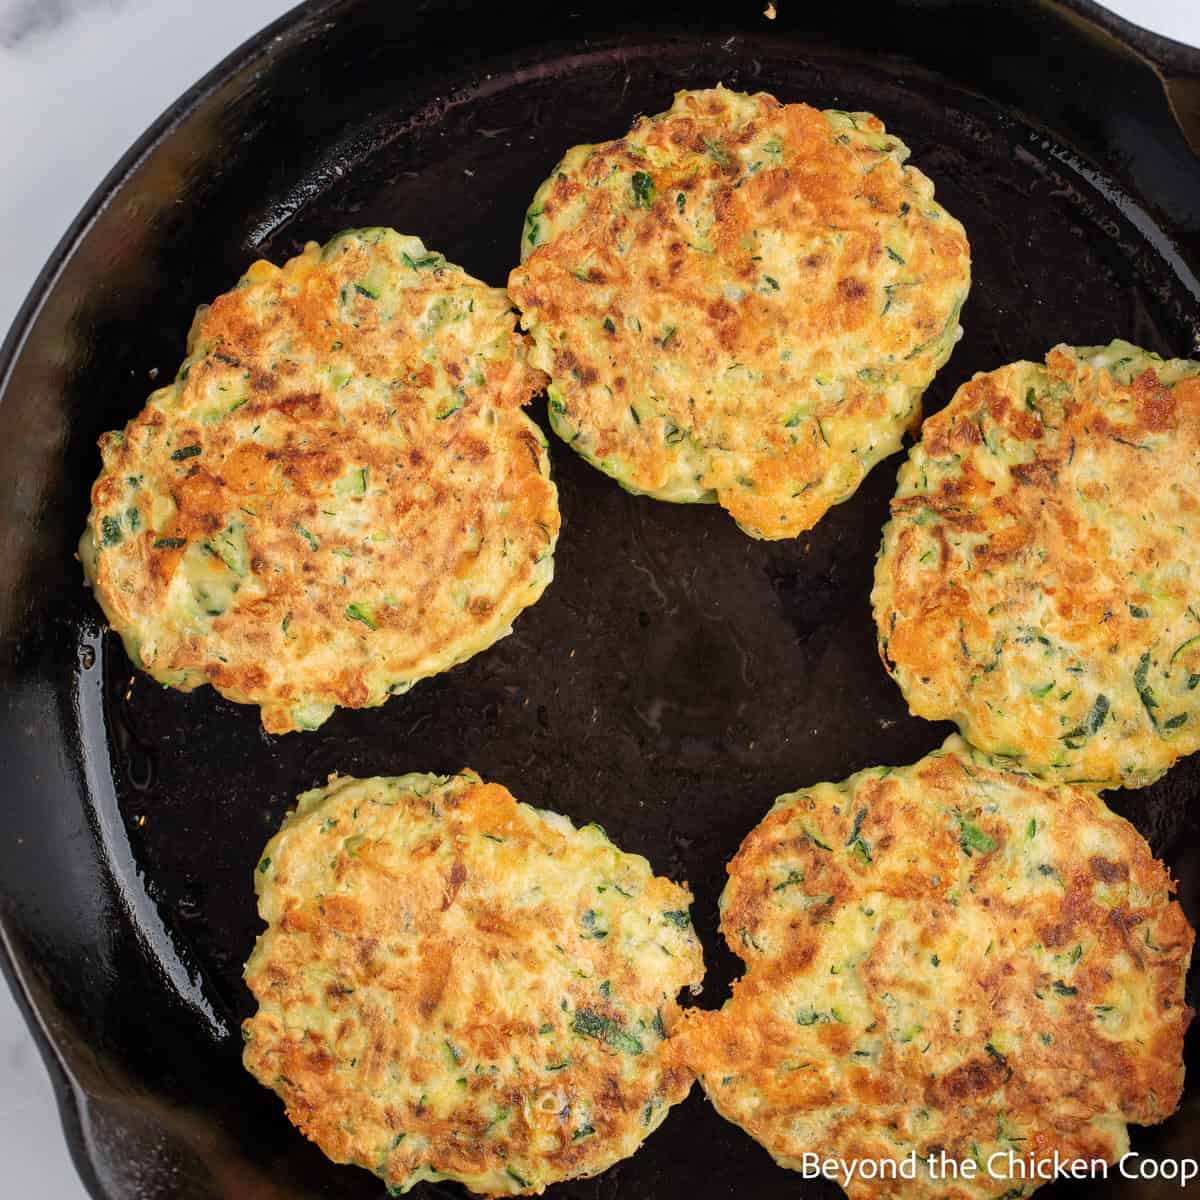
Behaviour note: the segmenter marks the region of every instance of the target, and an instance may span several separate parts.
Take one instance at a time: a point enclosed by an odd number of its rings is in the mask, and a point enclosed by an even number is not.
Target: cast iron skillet
[[[53,1074],[69,1142],[89,1190],[108,1200],[381,1196],[368,1173],[331,1165],[286,1124],[280,1103],[241,1071],[239,1024],[250,1002],[239,973],[258,930],[250,881],[258,851],[296,794],[335,770],[359,774],[475,768],[533,803],[604,824],[618,842],[692,884],[710,968],[703,1004],[719,1005],[738,966],[715,931],[724,864],[778,792],[878,763],[905,764],[939,744],[949,729],[913,719],[877,659],[867,591],[897,460],[879,466],[856,497],[794,543],[752,543],[721,511],[635,500],[551,439],[565,519],[556,583],[498,647],[372,712],[341,712],[317,733],[268,738],[255,710],[163,690],[133,672],[85,589],[73,553],[99,463],[95,437],[136,413],[158,372],[174,373],[194,306],[229,286],[256,254],[281,259],[345,226],[383,222],[414,233],[496,285],[514,262],[525,202],[569,144],[619,135],[637,113],[665,109],[675,89],[716,83],[882,114],[971,234],[975,283],[963,319],[966,335],[927,397],[933,411],[973,372],[1069,343],[1127,337],[1161,353],[1196,353],[1200,292],[1200,54],[1136,30],[1083,0],[1007,5],[916,0],[889,6],[778,0],[778,20],[763,18],[764,0],[678,3],[614,0],[586,9],[550,0],[501,7],[485,0],[337,0],[300,7],[235,53],[155,124],[107,179],[55,252],[0,354],[0,736],[5,792],[0,850],[0,913],[7,970]],[[636,1157],[597,1179],[555,1188],[557,1196],[647,1198],[838,1194],[780,1171],[750,1139],[718,1118],[697,1090]],[[1111,797],[1173,868],[1190,919],[1200,919],[1199,760],[1145,791]],[[1189,1093],[1169,1124],[1134,1136],[1143,1153],[1176,1156],[1200,1144],[1199,1037],[1188,1039]],[[1152,1186],[1116,1181],[1051,1189],[1080,1197],[1157,1196]]]

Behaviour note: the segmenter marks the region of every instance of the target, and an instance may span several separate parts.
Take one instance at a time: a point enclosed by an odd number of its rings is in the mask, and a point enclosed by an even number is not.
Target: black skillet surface
[[[194,306],[230,285],[255,254],[280,259],[346,225],[385,223],[417,234],[493,284],[513,265],[526,200],[569,144],[619,135],[637,113],[665,109],[675,89],[716,83],[882,114],[972,237],[975,282],[963,319],[966,335],[926,399],[933,411],[974,371],[1041,354],[1055,342],[1098,343],[1119,335],[1176,356],[1199,349],[1200,160],[1200,54],[1138,32],[1081,0],[1008,5],[920,0],[879,7],[780,0],[777,21],[762,17],[763,0],[583,6],[365,0],[303,6],[246,46],[177,104],[116,169],[57,251],[0,356],[0,739],[5,787],[0,852],[0,912],[8,967],[55,1077],[68,1137],[89,1189],[108,1200],[381,1196],[367,1173],[331,1165],[286,1124],[278,1101],[241,1072],[238,1023],[249,1007],[239,970],[258,930],[250,878],[258,851],[296,794],[334,770],[362,774],[474,767],[533,803],[604,824],[619,843],[692,883],[710,970],[702,1004],[719,1005],[737,968],[714,928],[724,864],[778,792],[878,763],[906,763],[939,744],[948,729],[912,719],[877,660],[867,594],[897,460],[878,467],[856,497],[794,543],[752,543],[720,511],[635,500],[551,439],[565,522],[554,586],[498,647],[372,712],[341,712],[317,733],[267,738],[254,710],[166,691],[135,675],[83,586],[72,554],[99,461],[94,439],[134,415],[159,372],[174,373]],[[633,1160],[553,1194],[581,1198],[828,1196],[837,1189],[780,1171],[752,1141],[717,1117],[697,1090]],[[1200,919],[1199,761],[1146,791],[1112,797],[1174,869],[1191,920]],[[1184,1111],[1134,1142],[1148,1155],[1194,1153],[1200,1141],[1199,1038],[1190,1038]],[[1178,1189],[1116,1180],[1052,1187],[1049,1197],[1152,1197]]]

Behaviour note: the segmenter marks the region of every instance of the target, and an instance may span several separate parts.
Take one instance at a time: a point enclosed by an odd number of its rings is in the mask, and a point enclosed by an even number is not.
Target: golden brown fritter
[[[1106,787],[1147,785],[1200,743],[1200,363],[1164,360],[1119,340],[1106,347],[1054,348],[1043,365],[1021,361],[975,377],[925,427],[902,470],[876,571],[873,600],[882,657],[917,716],[955,720],[968,741],[1046,777]]]
[[[86,575],[133,662],[163,683],[186,691],[208,682],[229,699],[260,705],[265,729],[276,733],[319,726],[336,706],[371,707],[493,644],[548,585],[560,519],[543,434],[520,410],[543,381],[529,365],[506,295],[473,279],[414,239],[381,228],[342,233],[322,249],[314,243],[282,268],[257,261],[234,289],[198,312],[177,381],[155,393],[126,429],[101,438],[104,467],[92,490],[92,509],[80,547]]]
[[[703,976],[702,954],[688,915],[688,889],[653,874],[645,858],[619,851],[596,824],[575,829],[566,818],[517,803],[505,789],[466,772],[450,777],[410,775],[394,779],[332,779],[327,787],[307,793],[264,852],[255,877],[261,915],[268,925],[246,967],[246,980],[260,1007],[245,1025],[247,1069],[284,1099],[290,1119],[332,1159],[364,1166],[401,1192],[423,1179],[455,1179],[487,1195],[538,1193],[554,1181],[593,1175],[632,1153],[692,1087],[691,1074],[664,1061],[664,1042],[678,1017],[677,993]]]
[[[1193,935],[1179,904],[1171,900],[1171,879],[1136,830],[1088,790],[1047,784],[988,758],[955,736],[939,751],[903,769],[877,768],[781,797],[734,857],[722,901],[721,931],[748,969],[720,1012],[688,1011],[672,1044],[697,1072],[715,1108],[765,1146],[781,1165],[800,1170],[806,1154],[861,1163],[918,1159],[915,1179],[840,1179],[851,1197],[980,1198],[1029,1193],[1037,1183],[1009,1176],[1008,1155],[1116,1160],[1127,1147],[1126,1123],[1159,1123],[1173,1112],[1183,1087],[1182,1041],[1191,1016],[1183,994]],[[977,1178],[954,1183],[930,1178],[926,1158],[943,1150],[949,1160],[978,1162]]]
[[[905,162],[909,150],[871,114],[828,111],[719,89],[679,93],[670,111],[640,121],[620,140],[574,147],[540,188],[528,212],[522,250],[526,260],[510,275],[509,290],[536,345],[531,360],[550,374],[551,424],[580,454],[634,492],[679,502],[720,502],[747,533],[760,538],[792,538],[854,492],[873,465],[900,448],[903,433],[920,419],[921,395],[952,350],[969,284],[969,248],[961,225],[933,200],[933,184]]]

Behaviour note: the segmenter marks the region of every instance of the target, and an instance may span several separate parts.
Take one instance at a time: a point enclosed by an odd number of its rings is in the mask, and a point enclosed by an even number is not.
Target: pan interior
[[[332,1167],[288,1129],[277,1102],[241,1073],[238,1022],[250,1009],[240,970],[258,932],[251,883],[258,852],[296,796],[334,771],[362,775],[473,768],[530,803],[603,825],[621,847],[647,855],[657,870],[690,881],[710,970],[701,1004],[719,1005],[738,966],[715,931],[725,863],[778,793],[875,764],[906,764],[942,742],[949,728],[913,719],[878,661],[868,600],[873,563],[899,459],[878,466],[855,497],[793,543],[752,542],[720,510],[635,499],[550,438],[564,518],[555,583],[497,647],[373,711],[337,713],[318,733],[272,738],[261,732],[256,711],[224,702],[208,689],[181,696],[134,672],[73,574],[61,589],[59,616],[78,632],[75,718],[87,748],[93,819],[127,891],[126,913],[164,967],[146,986],[177,991],[212,1046],[207,1069],[238,1115],[222,1132],[251,1160],[232,1195],[274,1195],[272,1180],[304,1184],[294,1195],[366,1197],[380,1192],[367,1174]],[[394,112],[374,112],[336,151],[261,200],[241,240],[193,268],[140,342],[125,351],[125,387],[100,403],[84,439],[133,415],[152,386],[146,372],[174,373],[191,307],[227,286],[252,255],[281,259],[347,225],[386,224],[415,235],[488,282],[502,285],[515,260],[525,204],[567,146],[621,135],[637,114],[667,108],[674,90],[717,83],[828,107],[873,110],[904,141],[972,240],[974,284],[962,320],[966,334],[925,399],[933,412],[973,373],[1022,357],[1040,359],[1053,343],[1098,344],[1122,336],[1167,356],[1195,351],[1193,283],[1154,224],[1068,149],[1006,110],[905,65],[796,54],[794,45],[764,37],[752,43],[652,42],[574,54],[527,69],[459,68],[457,82],[416,112],[398,85]],[[697,1091],[633,1160],[602,1179],[559,1186],[557,1196],[837,1195],[831,1185],[783,1177],[758,1147],[715,1115]],[[1156,786],[1112,799],[1185,883],[1184,906],[1197,917],[1197,809],[1186,803],[1200,782],[1200,763],[1183,763]],[[1165,1154],[1177,1138],[1172,1125],[1134,1136],[1140,1150]],[[369,136],[372,121],[396,136]],[[78,481],[78,522],[87,507]]]

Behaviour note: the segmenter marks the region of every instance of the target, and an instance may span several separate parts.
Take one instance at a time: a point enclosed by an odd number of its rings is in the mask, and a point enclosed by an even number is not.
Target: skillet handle
[[[1128,21],[1091,0],[1064,0],[1064,4],[1114,38],[1135,50],[1155,71],[1161,79],[1168,103],[1184,137],[1195,154],[1200,155],[1200,49],[1152,32]]]
[[[1164,86],[1173,112],[1184,136],[1193,151],[1200,157],[1200,78],[1171,78],[1164,75]]]

